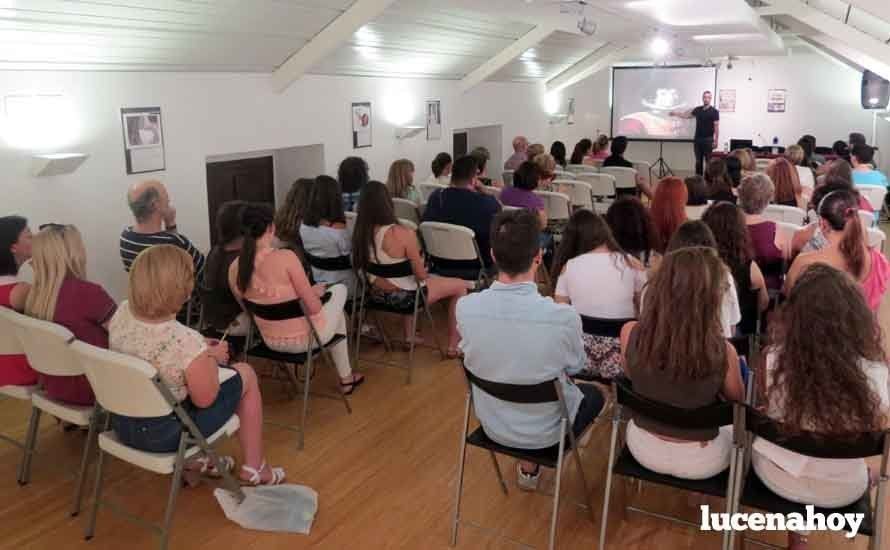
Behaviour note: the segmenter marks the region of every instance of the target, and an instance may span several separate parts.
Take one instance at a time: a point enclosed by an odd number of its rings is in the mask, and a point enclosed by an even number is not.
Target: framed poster
[[[372,146],[372,133],[371,102],[363,102],[361,103],[352,103],[352,120],[353,148],[363,148]]]
[[[441,139],[441,102],[438,100],[428,100],[426,103],[426,132],[428,141],[437,140]]]
[[[767,112],[772,113],[784,113],[786,110],[787,90],[783,89],[770,89],[768,92]]]
[[[125,152],[126,170],[127,174],[135,174],[165,170],[165,152],[161,107],[142,107],[140,108],[121,108],[121,117]]]
[[[718,111],[733,113],[736,111],[736,89],[721,89],[719,92]]]

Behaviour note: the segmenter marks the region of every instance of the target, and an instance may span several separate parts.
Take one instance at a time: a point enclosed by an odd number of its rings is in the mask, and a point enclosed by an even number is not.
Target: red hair
[[[650,212],[657,235],[656,250],[663,254],[670,239],[678,228],[687,220],[685,208],[688,196],[688,192],[684,181],[677,177],[666,177],[661,180],[656,188],[653,200],[650,207]]]
[[[766,174],[772,179],[775,189],[775,203],[796,201],[802,191],[797,168],[786,159],[780,157],[771,162],[766,169]]]

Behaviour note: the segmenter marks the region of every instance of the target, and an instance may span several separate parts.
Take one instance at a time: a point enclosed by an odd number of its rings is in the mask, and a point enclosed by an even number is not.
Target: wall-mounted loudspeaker
[[[870,71],[866,70],[863,74],[861,88],[861,104],[864,109],[886,109],[890,103],[890,81],[889,81]]]

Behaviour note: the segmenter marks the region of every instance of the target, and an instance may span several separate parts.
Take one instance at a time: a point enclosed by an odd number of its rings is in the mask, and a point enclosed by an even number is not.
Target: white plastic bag
[[[245,528],[256,530],[308,534],[317,511],[318,501],[317,492],[308,487],[292,484],[284,484],[273,486],[243,487],[245,498],[239,505],[236,495],[222,488],[214,489],[214,495],[220,504],[227,518]]]

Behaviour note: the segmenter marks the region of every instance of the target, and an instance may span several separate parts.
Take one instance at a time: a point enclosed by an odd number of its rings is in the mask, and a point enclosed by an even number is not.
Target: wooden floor
[[[403,370],[362,363],[368,382],[352,397],[353,414],[348,416],[340,402],[313,397],[305,450],[296,451],[294,433],[270,426],[265,431],[267,454],[274,464],[286,467],[290,482],[308,485],[319,492],[320,510],[310,536],[262,533],[244,530],[224,518],[208,484],[181,492],[170,547],[176,549],[407,549],[448,549],[465,390],[465,384],[455,361],[443,361],[430,349],[421,349],[413,384],[405,386]],[[43,422],[30,485],[20,488],[15,481],[20,452],[0,441],[0,549],[156,549],[156,536],[106,509],[100,511],[95,539],[85,543],[82,534],[86,513],[74,519],[67,515],[74,481],[63,469],[74,469],[86,436],[82,432],[63,433],[52,420]],[[501,493],[489,458],[483,451],[469,449],[465,485],[463,519],[497,530],[503,537],[545,549],[551,500],[545,495],[522,493],[516,489],[514,460],[500,459],[511,493],[506,497]],[[592,482],[596,521],[571,501],[584,498],[574,466],[565,476],[557,547],[596,549],[608,447],[608,422],[596,427],[583,455],[584,468]],[[624,516],[619,502],[610,512],[608,549],[719,549],[720,537],[630,512]],[[138,515],[159,519],[165,503],[170,480],[110,459],[104,494]],[[616,487],[626,503],[699,521],[695,498],[648,484],[640,488],[621,482]],[[300,402],[289,400],[279,382],[264,381],[267,420],[297,423]],[[462,527],[458,549],[517,548],[517,544],[471,527]],[[29,409],[11,400],[0,401],[0,423],[7,434],[23,438]],[[868,539],[861,537],[851,544],[840,535],[816,534],[810,538],[812,550],[867,549]],[[322,371],[313,387],[334,386],[334,376]],[[223,450],[238,457],[234,440],[223,442]],[[886,331],[889,309],[885,304],[880,318]],[[369,347],[366,357],[382,356],[382,349]],[[762,539],[782,544],[784,533]],[[553,475],[549,471],[544,484],[552,485]],[[406,360],[406,353],[391,355]]]

